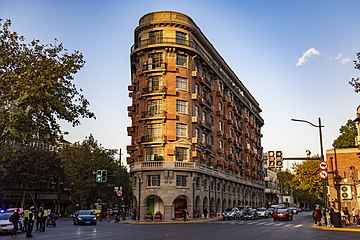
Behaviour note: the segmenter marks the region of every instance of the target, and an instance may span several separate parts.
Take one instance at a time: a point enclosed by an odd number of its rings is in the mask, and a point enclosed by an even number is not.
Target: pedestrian
[[[107,209],[106,216],[107,214],[107,220],[109,224],[110,222],[110,216],[111,214],[110,209]]]
[[[204,218],[207,218],[208,212],[206,208],[203,210]]]
[[[35,209],[32,205],[32,207],[30,207],[29,212],[29,216],[27,226],[26,237],[28,238],[32,238],[33,236],[32,234],[33,226],[35,219]]]
[[[331,227],[335,226],[333,225],[334,213],[334,208],[331,207],[329,211],[330,219],[330,227]]]
[[[349,211],[347,207],[345,207],[343,211],[345,220],[345,224],[346,226],[350,225],[350,215]]]
[[[136,221],[137,217],[137,211],[135,207],[132,212],[132,220],[135,221]]]
[[[316,223],[319,225],[317,226],[321,226],[321,223],[322,215],[320,207],[318,206],[315,211],[316,217]]]
[[[316,216],[317,212],[316,213],[316,208],[315,208],[312,214],[312,215],[315,225],[317,224],[317,220]]]
[[[183,219],[185,223],[188,219],[188,216],[189,214],[187,209],[185,208],[183,211]]]
[[[43,207],[40,207],[38,212],[37,215],[36,227],[36,231],[44,232],[42,231],[44,231],[43,228],[45,225],[44,221],[43,223],[44,217],[44,211]]]
[[[355,208],[352,208],[351,215],[352,218],[352,222],[355,226],[356,222],[356,215]]]
[[[24,228],[25,232],[27,232],[27,228],[29,219],[29,215],[30,211],[31,210],[27,209],[24,211]]]
[[[20,218],[19,211],[21,210],[17,209],[16,209],[12,215],[10,217],[10,223],[11,221],[13,225],[12,234],[11,232],[11,237],[17,237],[18,226],[19,224]]]
[[[49,213],[47,212],[49,211],[43,208],[43,213],[41,217],[41,221],[40,230],[41,232],[45,232],[46,221],[48,217]]]

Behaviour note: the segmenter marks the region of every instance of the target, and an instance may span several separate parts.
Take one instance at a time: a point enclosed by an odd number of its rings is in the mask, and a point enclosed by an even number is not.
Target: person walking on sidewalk
[[[318,206],[315,210],[316,224],[317,222],[318,226],[321,226],[321,223],[322,215],[320,207]]]

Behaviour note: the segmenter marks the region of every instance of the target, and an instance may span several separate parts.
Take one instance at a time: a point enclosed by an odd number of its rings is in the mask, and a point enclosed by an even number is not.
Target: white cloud
[[[342,64],[346,64],[350,62],[352,60],[348,57],[343,57],[342,53],[340,53],[334,58],[330,58],[331,61],[333,59],[338,61]]]
[[[296,66],[300,66],[304,64],[306,62],[307,62],[310,57],[320,55],[320,52],[314,48],[311,48],[309,49],[305,52],[303,54],[298,60],[296,64]]]

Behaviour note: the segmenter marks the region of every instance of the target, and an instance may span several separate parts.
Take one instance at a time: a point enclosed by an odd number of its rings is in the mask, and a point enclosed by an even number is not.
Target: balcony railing
[[[151,94],[155,94],[160,93],[165,94],[167,89],[165,86],[159,86],[161,87],[157,86],[159,87],[147,87],[142,89],[142,95]]]
[[[141,138],[141,142],[163,142],[165,139],[166,138],[162,135],[145,135],[147,136],[142,136]]]
[[[166,111],[161,110],[159,111],[143,111],[141,114],[141,118],[165,118],[166,116]]]
[[[161,44],[177,44],[186,46],[197,49],[199,48],[193,41],[189,41],[182,39],[172,38],[165,37],[161,38],[151,39],[146,39],[139,42],[135,44],[131,47],[131,52],[133,53],[137,48],[144,47],[152,45]]]
[[[208,166],[204,164],[192,162],[174,161],[147,161],[143,162],[135,162],[131,164],[130,171],[157,170],[178,170],[187,171],[185,170],[202,172],[210,175],[238,182],[242,184],[251,186],[264,189],[266,184],[262,181],[254,180],[250,182],[242,178],[237,175],[231,174],[221,170]]]

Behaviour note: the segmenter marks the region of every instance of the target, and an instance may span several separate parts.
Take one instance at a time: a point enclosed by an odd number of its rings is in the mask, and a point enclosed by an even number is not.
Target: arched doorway
[[[216,217],[215,206],[215,200],[213,196],[210,201],[210,217]]]
[[[182,195],[176,198],[173,203],[173,218],[183,218],[183,212],[186,208],[187,210],[187,200],[186,196]]]
[[[155,195],[149,195],[145,200],[146,210],[145,214],[150,214],[154,215],[159,212],[160,213],[164,216],[165,211],[164,210],[164,205],[163,201],[159,196]]]
[[[200,196],[196,196],[194,210],[194,217],[196,218],[200,218],[201,216],[202,211],[203,213],[203,205],[202,207]]]

